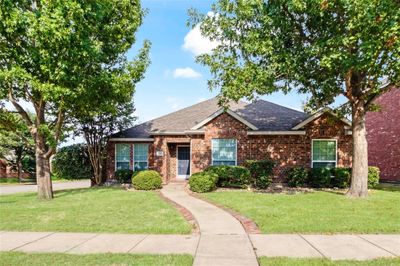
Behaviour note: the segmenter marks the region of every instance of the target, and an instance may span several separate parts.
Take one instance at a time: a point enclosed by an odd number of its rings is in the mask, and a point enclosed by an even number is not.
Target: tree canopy
[[[242,0],[219,0],[212,7],[207,16],[191,9],[189,22],[192,26],[199,25],[203,35],[220,44],[209,54],[204,54],[197,57],[198,62],[209,67],[212,75],[209,85],[211,89],[220,89],[220,103],[225,104],[230,100],[238,100],[243,97],[253,99],[258,96],[279,91],[286,93],[290,91],[311,94],[308,105],[312,109],[316,109],[332,104],[338,96],[344,96],[348,101],[352,111],[354,148],[353,159],[352,186],[349,193],[356,196],[365,196],[367,191],[367,145],[365,135],[365,114],[375,98],[391,86],[382,88],[383,79],[394,85],[400,85],[400,2],[395,0],[271,0],[267,1],[261,0],[246,1]]]
[[[135,83],[142,76],[145,69],[150,45],[146,41],[137,58],[129,61],[126,54],[135,42],[135,34],[142,22],[144,13],[138,0],[83,1],[71,0],[2,0],[0,4],[0,100],[11,102],[28,127],[35,141],[39,197],[51,199],[52,195],[49,167],[49,158],[55,151],[57,144],[63,137],[65,120],[69,120],[71,113],[97,108],[99,102],[96,98],[132,97]],[[20,101],[30,102],[37,114],[33,121]]]
[[[204,15],[191,11],[191,25],[200,24],[203,35],[219,42],[219,46],[210,54],[198,56],[197,61],[209,67],[213,77],[209,84],[211,88],[221,89],[222,96],[237,100],[244,96],[252,99],[256,96],[280,90],[286,92],[291,90],[312,94],[311,103],[319,107],[332,103],[337,95],[343,95],[351,101],[353,94],[346,90],[346,84],[354,82],[368,100],[378,93],[383,77],[399,85],[400,75],[400,2],[392,0],[376,1],[351,0],[331,1],[327,0],[297,1],[272,0],[238,1],[221,0],[212,6],[212,14]]]

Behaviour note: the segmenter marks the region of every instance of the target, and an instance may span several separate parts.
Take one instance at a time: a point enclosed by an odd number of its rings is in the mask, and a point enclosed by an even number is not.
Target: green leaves
[[[286,92],[290,90],[311,94],[310,104],[317,108],[332,103],[338,95],[344,94],[352,100],[351,96],[345,93],[349,89],[346,80],[353,79],[352,85],[356,90],[369,93],[379,88],[381,78],[385,77],[395,84],[400,84],[400,5],[398,1],[388,0],[323,1],[285,0],[269,1],[255,0],[250,2],[237,0],[236,1],[220,0],[212,8],[213,16],[205,16],[190,10],[190,21],[192,26],[199,24],[203,34],[213,40],[218,40],[220,45],[210,54],[197,57],[198,62],[209,67],[213,78],[209,82],[210,89],[220,89],[222,97],[237,100],[244,96],[250,99],[257,95],[267,94],[279,90]]]
[[[9,101],[11,96],[14,100],[14,104],[23,118],[26,111],[17,103],[21,100],[30,101],[35,108],[36,116],[33,125],[38,133],[46,137],[46,143],[51,147],[55,147],[61,135],[64,117],[69,121],[73,115],[82,116],[91,116],[104,112],[115,112],[116,102],[131,102],[136,83],[142,79],[149,62],[148,58],[150,43],[146,41],[135,59],[129,61],[125,55],[135,42],[135,33],[142,22],[144,13],[138,0],[83,1],[71,0],[43,0],[39,1],[5,0],[0,2],[0,101]]]

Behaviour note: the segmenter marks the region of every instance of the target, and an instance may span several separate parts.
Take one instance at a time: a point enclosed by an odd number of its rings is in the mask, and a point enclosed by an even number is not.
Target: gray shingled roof
[[[191,106],[166,115],[143,123],[112,135],[113,138],[147,138],[151,136],[152,132],[162,133],[163,132],[183,132],[190,129],[222,108],[218,104],[218,98],[213,98]],[[231,103],[229,109],[235,112],[240,116],[257,127],[261,131],[282,131],[289,130],[309,116],[307,114],[266,101],[262,100],[258,100],[252,103],[248,103],[241,101],[237,103]]]

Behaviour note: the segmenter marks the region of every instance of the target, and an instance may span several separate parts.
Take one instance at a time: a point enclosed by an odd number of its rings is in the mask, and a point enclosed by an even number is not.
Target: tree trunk
[[[352,164],[352,168],[351,185],[349,191],[347,192],[347,196],[355,198],[368,197],[368,151],[366,135],[365,120],[365,116],[366,112],[365,107],[365,102],[362,100],[358,100],[352,104],[352,125],[353,147]]]
[[[36,175],[38,191],[38,199],[44,199],[48,200],[53,198],[52,184],[51,180],[50,167],[50,162],[46,155],[46,148],[42,137],[38,136],[36,139],[36,149],[35,153],[36,161]]]

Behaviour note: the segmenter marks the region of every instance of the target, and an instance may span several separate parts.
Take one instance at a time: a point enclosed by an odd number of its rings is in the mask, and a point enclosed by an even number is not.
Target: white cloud
[[[202,76],[199,72],[197,72],[191,68],[189,67],[185,67],[187,68],[176,68],[173,72],[173,77],[176,78],[198,78]]]
[[[183,49],[192,53],[196,56],[202,54],[210,53],[212,50],[218,46],[218,42],[214,41],[212,41],[202,35],[200,30],[200,26],[196,25],[195,27],[188,32],[184,38],[184,44],[182,45]]]
[[[202,102],[208,99],[204,97],[201,97],[197,99],[198,104],[200,102]]]

